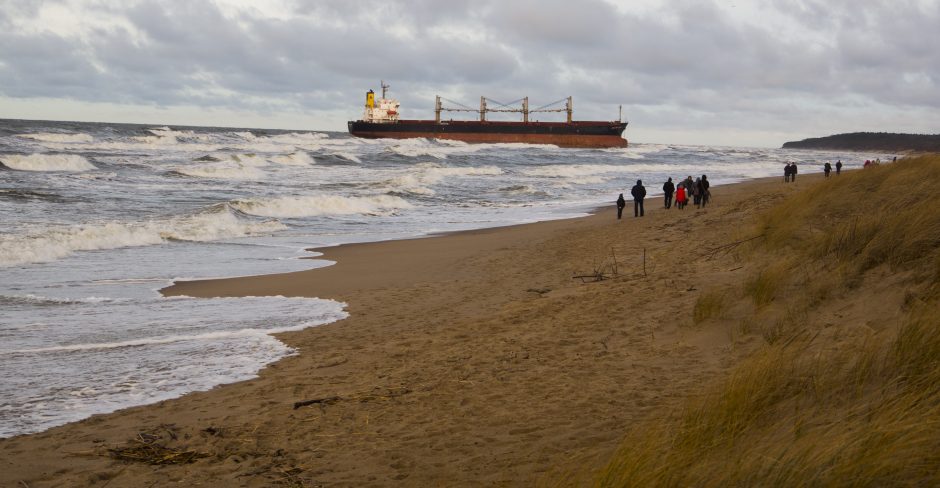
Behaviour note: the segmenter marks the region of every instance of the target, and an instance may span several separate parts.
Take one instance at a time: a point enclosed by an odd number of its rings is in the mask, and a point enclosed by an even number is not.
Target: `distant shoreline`
[[[857,132],[855,133],[846,133],[787,142],[781,146],[785,149],[842,150],[851,151],[883,151],[904,154],[912,152],[940,152],[940,135],[891,133]]]

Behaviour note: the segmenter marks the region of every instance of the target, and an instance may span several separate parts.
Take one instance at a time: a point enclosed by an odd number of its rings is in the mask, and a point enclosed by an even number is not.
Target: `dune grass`
[[[765,345],[737,366],[728,379],[692,399],[681,412],[635,424],[611,462],[593,480],[594,486],[940,486],[940,205],[933,202],[934,187],[940,180],[940,156],[924,156],[841,175],[799,192],[763,215],[756,226],[767,237],[754,245],[748,258],[759,271],[742,284],[739,296],[753,304],[745,316],[731,317],[763,335]],[[868,288],[892,276],[904,276],[905,298],[894,322],[879,324],[840,323],[821,325],[814,320],[821,308],[837,300],[839,305],[852,306],[856,296],[873,297]],[[695,316],[712,316],[714,308],[703,295],[696,304]],[[840,333],[855,332],[855,340],[834,340]],[[725,294],[720,308],[731,310]]]
[[[725,296],[723,292],[719,291],[711,291],[702,294],[698,297],[693,308],[693,323],[697,325],[709,319],[721,317],[725,307]]]

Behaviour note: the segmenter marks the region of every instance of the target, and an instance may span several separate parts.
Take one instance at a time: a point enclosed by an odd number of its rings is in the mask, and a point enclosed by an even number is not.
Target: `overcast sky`
[[[628,139],[637,142],[779,147],[785,141],[853,131],[940,133],[940,0],[730,0],[726,1],[592,0],[176,0],[0,0],[0,118],[100,121],[345,131],[347,120],[361,118],[364,93],[384,80],[391,85],[390,95],[401,101],[404,118],[433,118],[434,95],[477,107],[481,95],[506,103],[527,96],[533,108],[573,95],[576,120],[615,120],[622,104]]]

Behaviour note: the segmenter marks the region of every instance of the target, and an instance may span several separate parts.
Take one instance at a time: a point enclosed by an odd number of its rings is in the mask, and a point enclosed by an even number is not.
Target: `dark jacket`
[[[672,183],[671,178],[663,185],[663,191],[667,194],[672,194],[675,190],[675,186],[673,182]]]
[[[618,198],[616,202],[618,208],[624,208],[626,204],[625,200],[622,193],[621,193]]]
[[[641,200],[645,198],[646,192],[645,188],[642,184],[642,180],[637,180],[637,184],[631,189],[631,194],[635,200]]]

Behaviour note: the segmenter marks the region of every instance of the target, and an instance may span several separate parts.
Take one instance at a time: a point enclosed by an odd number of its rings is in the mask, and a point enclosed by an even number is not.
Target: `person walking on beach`
[[[643,200],[646,196],[646,192],[645,188],[642,184],[642,180],[637,180],[637,184],[631,189],[631,195],[633,196],[634,200],[635,217],[639,217],[644,216]]]
[[[837,176],[840,175],[841,169],[843,165],[841,161],[842,160],[838,160],[836,164],[835,163],[836,173]]]
[[[703,209],[708,201],[710,197],[710,184],[707,179],[707,176],[703,174],[700,181],[702,201],[701,205]]]
[[[795,179],[798,172],[796,161],[791,164],[791,182],[795,182]]]
[[[700,207],[701,203],[702,195],[702,191],[701,180],[698,176],[694,181],[692,189],[693,203],[696,207]]]
[[[832,168],[831,164],[827,161],[824,165],[824,172],[825,178],[829,178]]]
[[[617,208],[617,219],[619,220],[621,219],[623,210],[626,204],[624,197],[622,193],[620,193],[618,198],[616,202]]]
[[[676,191],[676,204],[677,208],[681,210],[684,209],[687,203],[687,195],[685,186],[684,182],[680,182],[680,183]]]
[[[663,186],[664,196],[664,204],[666,209],[670,209],[672,205],[673,194],[675,190],[675,186],[670,176],[667,181]]]
[[[784,179],[785,183],[789,182],[790,181],[791,169],[791,164],[788,160],[784,169]]]

